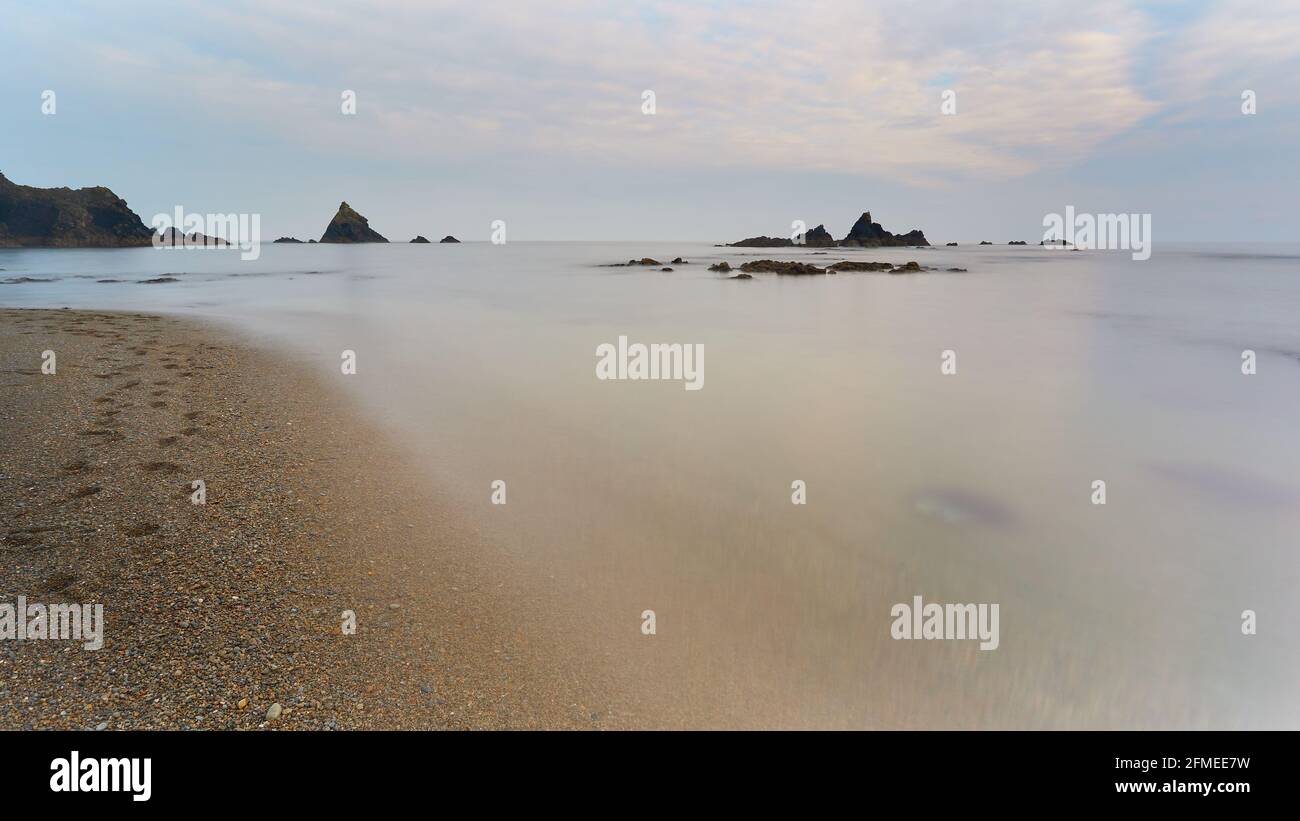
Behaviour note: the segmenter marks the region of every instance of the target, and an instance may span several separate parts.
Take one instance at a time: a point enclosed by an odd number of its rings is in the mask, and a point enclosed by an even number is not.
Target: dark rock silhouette
[[[278,243],[286,243],[303,244],[303,241],[293,237],[282,237],[275,239],[273,244]]]
[[[982,246],[988,245],[992,245],[993,243],[989,241],[982,241],[978,244]]]
[[[418,235],[410,241],[410,243],[421,244],[429,244],[430,242],[428,239],[421,235]]]
[[[922,231],[915,229],[905,234],[896,235],[884,230],[880,224],[872,221],[870,212],[864,212],[855,223],[840,245],[855,245],[865,247],[918,246],[928,246],[929,244]]]
[[[154,234],[120,197],[106,187],[71,189],[64,187],[47,189],[14,184],[0,173],[0,247],[130,247],[151,245]]]
[[[330,222],[320,240],[321,243],[370,243],[374,242],[387,243],[387,239],[369,227],[368,220],[349,206],[346,202],[342,202],[336,214]]]
[[[727,244],[731,247],[786,247],[793,246],[794,242],[788,238],[778,238],[763,236],[759,236],[745,239],[734,243]]]
[[[710,266],[708,270],[718,272],[726,273],[732,270],[731,266],[727,262],[723,261]]]
[[[946,242],[946,246],[950,247],[954,247],[958,246],[958,242],[948,242],[947,244]]]
[[[804,238],[804,245],[811,247],[829,247],[835,245],[835,241],[829,232],[825,229],[824,225],[819,225],[805,233]]]
[[[157,243],[159,247],[229,247],[230,243],[223,238],[207,236],[199,232],[193,232],[187,235],[173,226],[159,233]]]
[[[872,221],[870,212],[864,212],[854,224],[844,239],[836,241],[822,224],[806,232],[803,245],[811,247],[871,247],[930,246],[923,232],[915,229],[905,234],[893,234],[883,229],[880,224]],[[732,247],[790,247],[800,245],[791,239],[778,237],[758,236],[728,244]]]
[[[459,244],[461,242],[452,235],[447,235],[438,242],[443,243],[455,243]]]

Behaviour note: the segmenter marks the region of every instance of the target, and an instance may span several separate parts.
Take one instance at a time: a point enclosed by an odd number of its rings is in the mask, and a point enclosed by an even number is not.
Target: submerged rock
[[[753,279],[752,275],[747,273],[742,272],[735,275],[727,278],[731,280],[748,280]]]
[[[957,247],[959,243],[955,242],[949,242],[945,244],[948,247]]]
[[[894,274],[920,272],[924,270],[916,261],[910,261],[902,265],[896,267],[891,270],[890,273]]]
[[[320,240],[321,243],[388,243],[387,239],[369,227],[368,220],[349,206],[346,202],[342,202],[336,214],[330,222]]]
[[[790,261],[765,260],[747,262],[740,266],[742,271],[749,272],[775,273],[782,275],[814,275],[827,273],[826,269],[805,263]]]
[[[726,273],[732,270],[731,266],[727,262],[723,261],[710,266],[708,270],[718,272]]]
[[[827,270],[850,272],[879,271],[889,271],[894,267],[891,263],[883,262],[853,261],[841,261],[829,266]]]

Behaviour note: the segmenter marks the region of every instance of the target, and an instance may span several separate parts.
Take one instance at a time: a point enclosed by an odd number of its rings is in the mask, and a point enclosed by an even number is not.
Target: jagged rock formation
[[[387,243],[387,239],[369,227],[368,220],[349,206],[346,202],[342,202],[336,214],[330,222],[320,240],[321,243],[367,243],[376,242]]]
[[[296,238],[290,237],[282,237],[275,240],[274,239],[274,243],[291,243],[302,244],[302,241]]]
[[[422,235],[418,235],[410,241],[410,243],[419,244],[429,244],[430,241]]]
[[[804,240],[804,245],[811,247],[830,247],[835,245],[835,241],[830,233],[825,229],[824,225],[819,225],[805,233]]]
[[[179,229],[171,227],[158,234],[157,247],[229,247],[230,243],[223,238],[208,236],[196,231],[186,235]]]
[[[64,187],[47,189],[14,184],[0,173],[0,247],[129,247],[151,245],[154,234],[120,197],[106,187],[71,189]]]
[[[822,224],[805,233],[803,245],[811,247],[877,247],[928,246],[929,244],[922,231],[915,229],[905,234],[897,235],[884,230],[880,224],[872,221],[870,212],[863,212],[844,239],[836,241]],[[758,236],[731,243],[730,247],[791,247],[799,245],[791,239],[776,237]]]
[[[460,243],[460,241],[451,235],[447,235],[438,242],[443,243]]]
[[[864,212],[855,223],[844,240],[838,243],[842,246],[878,247],[901,246],[928,246],[929,244],[922,231],[915,229],[905,234],[896,235],[884,230],[879,223],[872,222],[870,212]]]

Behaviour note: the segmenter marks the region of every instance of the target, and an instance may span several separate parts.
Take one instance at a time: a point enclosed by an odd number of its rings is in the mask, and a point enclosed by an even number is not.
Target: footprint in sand
[[[155,401],[148,404],[150,408],[166,408],[166,402],[162,401]]]
[[[150,535],[159,531],[159,525],[152,523],[140,523],[136,524],[128,525],[122,527],[122,532],[129,537],[137,538]]]
[[[158,444],[165,447],[172,445],[179,441],[179,436],[174,435],[171,435],[158,438]]]
[[[185,436],[192,436],[201,433],[201,428],[194,426],[181,429],[180,433]]]
[[[79,460],[63,465],[60,469],[65,472],[72,474],[81,473],[88,469],[89,463],[84,460]]]
[[[89,486],[85,486],[74,491],[70,494],[70,498],[76,499],[85,498],[99,493],[103,489],[97,485],[91,485]]]
[[[172,462],[164,461],[153,461],[155,462],[144,463],[142,467],[149,472],[172,474],[179,473],[182,467]]]

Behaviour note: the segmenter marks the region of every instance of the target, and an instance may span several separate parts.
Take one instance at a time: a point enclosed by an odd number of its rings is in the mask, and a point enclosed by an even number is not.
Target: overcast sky
[[[929,2],[806,0],[778,2],[426,2],[298,0],[143,3],[4,0],[0,47],[0,171],[15,182],[44,186],[109,185],[145,219],[179,205],[192,212],[260,212],[263,235],[318,237],[343,199],[392,240],[452,235],[487,240],[493,219],[507,220],[510,239],[731,240],[760,233],[789,235],[792,220],[823,224],[839,238],[864,209],[891,231],[923,228],[931,241],[1041,239],[1043,214],[1065,210],[1151,213],[1156,239],[1294,240],[1300,163],[1300,0]],[[1258,114],[1242,114],[1242,92],[1255,91]],[[343,91],[356,94],[356,115],[341,113]],[[955,91],[956,114],[941,113],[944,91]],[[45,90],[55,91],[56,114],[41,113]],[[655,92],[655,114],[642,113],[645,90]]]

